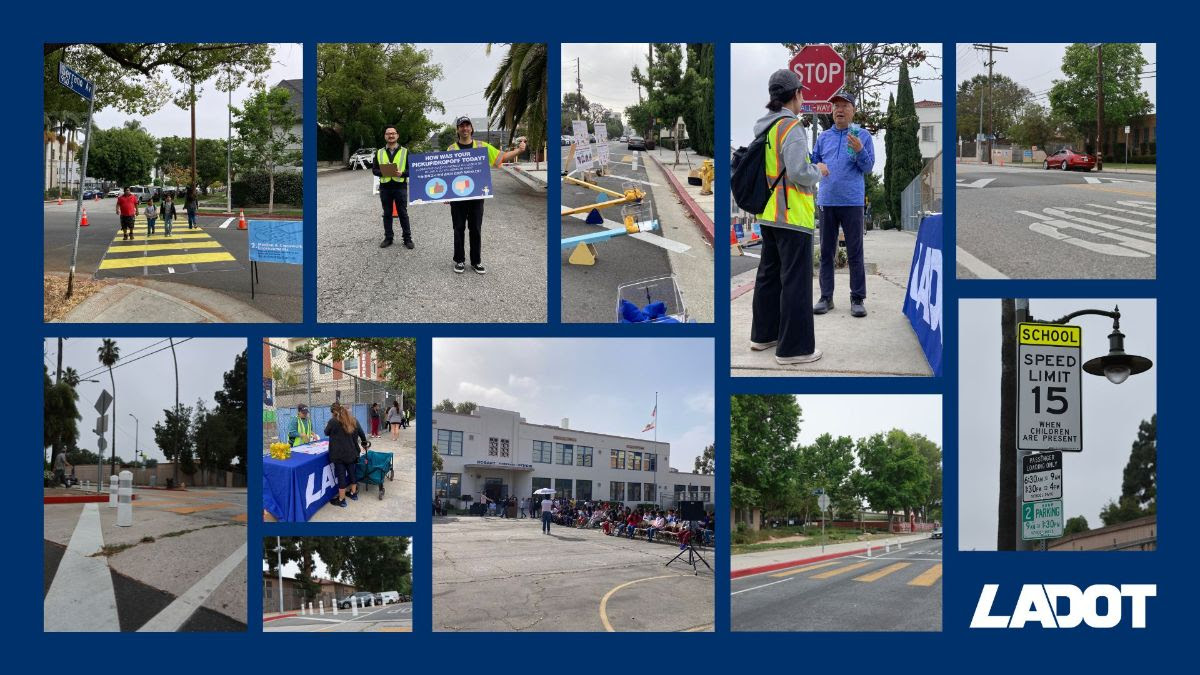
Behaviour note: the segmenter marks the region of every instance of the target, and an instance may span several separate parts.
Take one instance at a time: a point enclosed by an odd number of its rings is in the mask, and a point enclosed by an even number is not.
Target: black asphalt
[[[647,278],[669,275],[671,271],[668,255],[664,249],[629,237],[622,236],[596,244],[597,260],[594,266],[569,265],[570,249],[561,250],[562,286],[562,321],[572,323],[614,323],[618,286]],[[627,155],[634,155],[625,144],[614,141],[609,143],[609,175],[598,178],[597,185],[622,193],[624,179],[630,178],[645,182],[632,184],[647,193],[644,203],[648,205],[648,212],[642,218],[658,218],[658,213],[650,194],[649,179],[645,168],[646,152],[639,151],[638,169],[620,162]],[[594,204],[602,197],[609,199],[601,193],[564,182],[561,195],[562,206],[570,208]],[[596,232],[603,226],[589,225],[575,216],[563,216],[561,236],[565,238]],[[620,205],[599,211],[606,219],[618,223],[622,221]],[[570,149],[564,147],[562,154],[564,166]]]
[[[977,181],[991,179],[981,189],[1025,187],[1036,187],[1052,185],[1075,185],[1088,183],[1087,177],[1099,179],[1103,182],[1135,181],[1151,183],[1156,183],[1156,174],[1126,173],[1118,170],[1092,171],[1071,170],[1065,172],[1059,169],[1044,170],[1035,168],[1016,168],[1002,173],[977,169],[971,165],[958,165],[955,176],[957,187],[976,183]]]

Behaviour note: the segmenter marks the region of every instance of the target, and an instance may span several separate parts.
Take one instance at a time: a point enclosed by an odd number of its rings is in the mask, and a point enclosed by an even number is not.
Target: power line
[[[168,350],[172,346],[166,346],[128,361],[120,361],[112,366],[112,371],[124,366],[129,365],[137,361],[160,352]],[[94,375],[104,373],[110,369],[106,366],[102,366],[81,377],[81,379],[87,379]],[[193,339],[189,337],[176,342],[175,346],[181,345]]]
[[[163,339],[149,345],[138,349],[129,354],[125,355],[125,358],[129,359],[147,350],[168,342],[170,339]],[[103,366],[98,366],[92,371],[85,375],[80,375],[81,379],[90,377],[95,374],[106,371],[108,369]]]

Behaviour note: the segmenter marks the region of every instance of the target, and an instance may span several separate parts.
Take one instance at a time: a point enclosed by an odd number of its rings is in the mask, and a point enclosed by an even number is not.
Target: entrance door
[[[484,494],[491,500],[500,500],[507,497],[507,486],[503,484],[503,478],[486,477],[485,479]]]

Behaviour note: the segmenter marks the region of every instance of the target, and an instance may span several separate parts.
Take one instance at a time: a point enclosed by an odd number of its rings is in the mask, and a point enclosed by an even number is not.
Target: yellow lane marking
[[[176,265],[228,261],[235,261],[234,256],[225,251],[218,253],[209,253],[136,257],[103,260],[99,269],[118,269],[149,266]]]
[[[833,577],[865,567],[871,564],[870,562],[861,562],[855,564],[821,573],[812,576],[811,579],[824,579]]]
[[[618,585],[606,592],[601,601],[599,607],[600,618],[604,627],[607,632],[617,632],[608,619],[606,610],[608,601],[615,593],[624,588],[637,583],[654,580],[686,576],[690,577],[690,575],[669,574],[633,580]]]
[[[770,575],[773,578],[777,578],[784,577],[834,565],[840,564],[841,561],[835,561],[826,562],[803,566],[798,568],[788,570]]]
[[[110,248],[110,252],[115,253],[138,252],[142,252],[166,250],[182,250],[216,248],[222,248],[220,243],[215,240],[211,241],[168,243],[161,243],[143,244],[124,246],[114,246]]]
[[[876,581],[888,575],[912,565],[906,562],[899,562],[888,566],[881,569],[855,578],[854,581],[871,582]]]
[[[167,509],[168,511],[179,514],[189,514],[199,512],[233,507],[233,503],[217,503],[213,504],[210,504],[198,506]]]
[[[908,583],[908,585],[929,587],[933,585],[942,575],[942,563],[937,563]]]

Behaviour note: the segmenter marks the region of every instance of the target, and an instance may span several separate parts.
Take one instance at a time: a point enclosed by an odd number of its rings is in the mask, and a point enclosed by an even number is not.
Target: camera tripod
[[[697,561],[702,563],[712,571],[711,566],[696,547],[694,543],[697,537],[703,537],[703,530],[696,530],[691,538],[689,538],[686,548],[674,556],[671,560],[664,564],[664,568],[672,563],[678,561],[682,562],[691,566],[695,574],[698,574]],[[689,531],[693,522],[689,521]],[[682,559],[686,553],[687,560]]]

